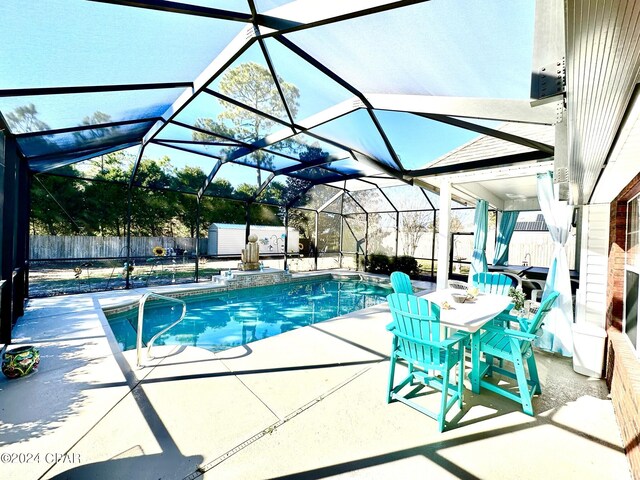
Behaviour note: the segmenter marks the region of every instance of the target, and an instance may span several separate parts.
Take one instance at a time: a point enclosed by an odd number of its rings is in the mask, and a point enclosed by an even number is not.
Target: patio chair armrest
[[[388,331],[392,331],[396,328],[395,326],[395,322],[392,322],[385,326]]]
[[[511,302],[499,315],[510,315],[509,312],[513,310],[515,306],[515,303]]]
[[[538,338],[536,335],[521,331],[517,330],[509,329],[505,329],[505,333],[513,337],[514,337],[527,341],[532,341]]]
[[[506,321],[510,321],[517,322],[519,318],[519,317],[512,315],[505,310],[494,317],[494,320]]]
[[[448,348],[460,342],[464,342],[470,337],[470,333],[464,332],[459,331],[457,332],[441,342],[440,341],[440,345],[445,348]]]
[[[410,342],[427,347],[444,348],[449,348],[457,343],[465,340],[464,336],[456,334],[448,339],[438,342],[416,338],[398,331],[393,332],[395,338],[401,338]]]
[[[531,341],[535,340],[538,336],[525,332],[511,329],[507,328],[503,328],[497,327],[493,325],[486,325],[483,330],[492,332],[501,333],[505,335],[511,336],[523,340],[527,341]]]

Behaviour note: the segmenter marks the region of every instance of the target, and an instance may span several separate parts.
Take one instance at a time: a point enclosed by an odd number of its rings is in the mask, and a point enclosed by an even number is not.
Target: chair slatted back
[[[394,271],[390,277],[391,283],[395,293],[414,294],[410,278],[407,274],[399,271]]]
[[[552,291],[547,297],[540,305],[540,306],[532,319],[530,320],[528,328],[526,332],[531,334],[535,334],[541,327],[545,317],[552,308],[555,302],[559,295],[558,291]]]
[[[498,273],[481,272],[473,275],[472,280],[473,286],[477,287],[480,292],[501,295],[508,295],[509,289],[514,286],[513,279],[505,275]]]
[[[426,299],[403,293],[393,293],[387,297],[393,320],[394,332],[398,342],[398,350],[401,356],[408,360],[421,364],[439,364],[441,350],[438,344],[441,340],[440,325],[440,309],[436,304]],[[425,345],[425,341],[435,343],[432,345]]]

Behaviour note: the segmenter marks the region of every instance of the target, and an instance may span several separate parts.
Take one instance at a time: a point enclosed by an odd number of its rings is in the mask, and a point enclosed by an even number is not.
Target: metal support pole
[[[395,256],[397,260],[398,255],[399,243],[399,227],[400,229],[399,222],[399,212],[396,212],[396,229],[395,248]]]
[[[11,335],[13,324],[13,277],[14,243],[16,228],[16,165],[18,161],[17,148],[15,140],[11,138],[6,138],[0,131],[0,162],[5,167],[0,169],[2,173],[1,184],[3,194],[0,198],[0,212],[2,216],[2,248],[0,260],[0,271],[2,283],[0,302],[0,342],[7,345],[11,343]]]
[[[132,201],[132,186],[130,183],[127,190],[127,215],[126,238],[126,262],[125,289],[130,289],[131,287],[130,281],[131,251],[131,223]]]
[[[344,228],[344,199],[346,194],[346,190],[344,188],[341,199],[340,218],[339,242],[339,246],[338,250],[339,254],[339,268],[343,268],[343,250]]]
[[[452,232],[449,235],[450,240],[449,245],[449,265],[447,274],[450,278],[452,276],[453,270],[454,250],[453,246],[455,243],[455,236],[456,234]]]
[[[431,267],[431,278],[433,279],[435,276],[435,264],[436,260],[435,251],[436,240],[437,230],[436,211],[434,210],[433,220],[432,237],[432,244]]]
[[[342,268],[343,264],[343,239],[344,223],[344,219],[342,213],[340,215],[339,244],[339,268]]]
[[[368,242],[369,232],[369,214],[367,211],[365,214],[365,241],[364,258],[363,267],[365,272],[367,271],[368,259],[368,246],[369,240]]]
[[[23,234],[25,244],[24,245],[24,269],[25,267],[24,276],[24,297],[28,299],[29,293],[29,276],[30,266],[29,262],[30,256],[30,237],[29,233],[30,221],[30,215],[32,202],[31,197],[31,187],[33,176],[28,170],[29,169],[25,166],[26,171],[26,176],[23,194],[25,213],[24,213],[26,221]]]
[[[315,219],[314,240],[314,270],[318,270],[318,236],[318,231],[319,215],[318,211],[315,211]]]
[[[199,258],[200,226],[201,204],[201,198],[198,196],[196,196],[196,234],[195,239],[196,237],[195,248],[195,282],[198,283],[199,281]]]
[[[449,255],[450,231],[451,205],[451,193],[452,189],[450,183],[445,181],[440,184],[440,211],[438,238],[438,256],[437,289],[443,289],[448,287]]]
[[[250,211],[251,205],[249,202],[245,202],[245,244],[248,243],[248,239],[250,234]]]
[[[29,180],[28,167],[25,161],[17,160],[16,167],[17,184],[16,197],[16,232],[14,273],[16,271],[14,291],[14,309],[12,322],[13,320],[14,324],[18,317],[24,315],[24,302],[26,294],[26,284],[28,249],[29,243],[28,235],[29,231]]]
[[[131,286],[130,281],[131,259],[131,225],[132,203],[133,199],[132,194],[132,190],[137,171],[142,160],[145,148],[144,144],[141,143],[128,184],[127,195],[127,216],[126,239],[126,265],[125,288],[130,290]]]
[[[289,236],[288,232],[289,214],[289,208],[285,206],[284,225],[285,229],[284,248],[284,263],[283,265],[285,272],[288,268],[288,248]]]

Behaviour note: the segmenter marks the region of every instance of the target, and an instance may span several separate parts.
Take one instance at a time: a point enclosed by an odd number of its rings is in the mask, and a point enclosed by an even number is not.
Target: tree
[[[405,255],[414,256],[420,240],[425,233],[429,232],[432,228],[432,213],[429,211],[410,211],[408,212],[401,213],[401,220],[400,227],[404,248]]]
[[[278,215],[277,207],[265,205],[257,204],[251,205],[250,216],[250,225],[265,225],[282,226],[282,223]]]
[[[212,182],[210,184],[205,193],[210,196],[231,198],[234,193],[234,189],[230,182],[226,179],[220,178],[221,179],[216,179]]]
[[[287,191],[286,185],[278,181],[272,180],[267,188],[258,198],[267,203],[282,204],[282,203]]]
[[[88,231],[93,234],[123,236],[125,232],[127,213],[127,184],[131,175],[132,161],[128,162],[130,167],[126,169],[121,166],[127,163],[127,155],[123,152],[116,152],[101,156],[99,163],[92,164],[91,169],[95,170],[95,180],[105,180],[105,182],[90,182],[85,189],[86,199],[86,209],[84,217],[85,222],[88,226]]]
[[[388,241],[386,246],[385,241],[390,234],[395,230],[395,214],[381,213],[369,213],[368,218],[368,229],[367,246],[368,253],[374,253],[387,255],[391,255],[395,254],[395,248],[390,245]]]
[[[462,221],[456,214],[452,212],[450,219],[449,225],[449,229],[450,233],[458,233],[464,231],[464,225]],[[433,224],[429,223],[427,228],[429,232],[434,230]],[[439,233],[439,222],[436,222],[435,233]]]
[[[183,226],[188,229],[190,237],[194,239],[196,232],[198,207],[197,203],[197,199],[195,195],[184,193],[175,193],[175,210],[178,223],[178,227]],[[186,190],[196,192],[203,186],[207,176],[200,167],[185,166],[181,169],[176,170],[173,182],[175,190]]]
[[[325,213],[318,216],[318,250],[325,252],[337,252],[340,248],[340,228],[342,219],[340,214],[332,213]]]
[[[244,224],[246,212],[244,202],[229,200],[220,200],[219,198],[203,197],[201,204],[201,224],[205,230],[212,223]]]
[[[82,233],[81,222],[78,214],[84,211],[85,196],[82,182],[78,180],[61,176],[37,175],[34,180],[31,192],[31,228],[33,234],[57,235],[78,234]],[[78,172],[72,165],[59,168],[58,172],[69,177],[78,176]]]
[[[95,129],[80,130],[74,133],[74,135],[78,141],[79,144],[88,148],[97,143],[99,144],[113,136],[120,130],[120,126],[100,127],[100,124],[105,124],[111,122],[111,116],[100,111],[96,111],[90,116],[85,116],[80,125],[83,126],[89,126],[96,125]]]
[[[171,193],[166,191],[171,185],[171,166],[170,159],[166,156],[158,160],[151,160],[145,157],[140,161],[135,181],[143,188],[134,188],[132,192],[132,231],[136,231],[137,235],[161,236],[171,225],[171,221],[176,215],[175,200]]]
[[[246,183],[242,183],[236,187],[235,192],[235,197],[243,199],[248,199],[252,198],[255,194],[257,190],[256,186]]]
[[[35,131],[46,130],[50,128],[48,124],[38,119],[38,112],[33,103],[27,105],[16,107],[14,111],[6,114],[6,120],[10,125],[13,133],[23,133]]]
[[[287,206],[292,206],[299,202],[303,203],[305,193],[310,189],[313,184],[309,181],[293,177],[287,177],[286,184],[281,201],[283,206],[279,210],[279,215],[283,223]],[[313,237],[314,223],[306,211],[288,208],[288,225],[298,229],[299,233],[306,239],[310,239]]]
[[[277,118],[286,118],[286,112],[282,99],[271,74],[268,69],[254,62],[247,62],[239,65],[229,70],[223,75],[219,84],[219,89],[221,93],[259,111],[266,113]],[[265,137],[275,124],[273,120],[236,105],[220,100],[223,110],[218,116],[217,120],[206,118],[199,118],[194,126],[248,143],[252,143]],[[296,86],[278,77],[278,81],[290,112],[294,117],[298,109],[299,90]],[[257,150],[250,154],[255,162],[257,169],[257,185],[262,184],[261,169],[273,167],[273,155],[261,150]],[[214,137],[195,131],[193,135],[194,140],[210,140]]]

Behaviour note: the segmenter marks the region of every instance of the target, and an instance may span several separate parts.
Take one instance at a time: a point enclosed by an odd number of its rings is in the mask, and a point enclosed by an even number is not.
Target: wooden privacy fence
[[[126,257],[126,237],[104,236],[57,236],[31,235],[30,240],[30,260],[48,259]],[[152,249],[157,246],[161,246],[167,250],[172,249],[186,252],[191,255],[195,254],[196,239],[185,237],[131,237],[131,257],[153,257]],[[200,238],[200,252],[206,255],[207,247],[207,238]]]

